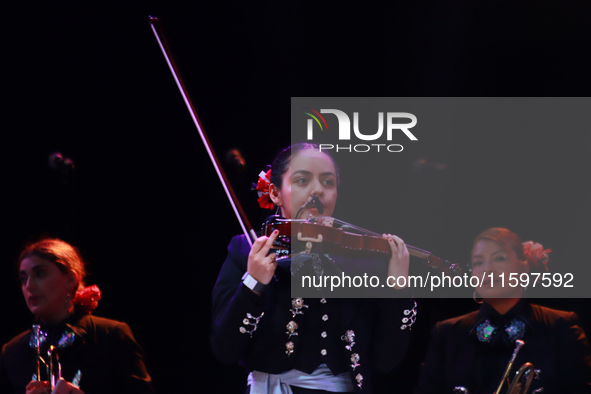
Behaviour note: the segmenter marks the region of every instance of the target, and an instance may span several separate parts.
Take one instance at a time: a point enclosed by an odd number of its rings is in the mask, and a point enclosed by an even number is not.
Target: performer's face
[[[21,261],[19,274],[21,282],[23,295],[30,311],[44,321],[49,323],[58,322],[68,314],[67,309],[66,300],[69,293],[71,294],[76,283],[76,278],[73,273],[63,274],[55,263],[46,260],[37,256],[30,256]]]
[[[309,201],[310,197],[314,194],[319,197],[321,203],[324,209],[323,214],[320,214],[317,209],[313,206],[308,207],[300,213],[299,218],[306,218],[309,214],[315,217],[326,216],[332,216],[335,207],[337,196],[337,175],[335,165],[329,156],[323,153],[310,149],[301,152],[292,158],[290,166],[282,178],[282,187],[278,192],[278,197],[282,204],[282,213],[283,217],[293,219],[302,205]]]
[[[518,279],[521,273],[527,272],[527,263],[520,261],[514,251],[506,249],[498,243],[492,240],[486,239],[482,239],[475,244],[472,253],[472,275],[478,277],[482,283],[477,290],[478,294],[484,299],[491,298],[520,298],[522,294],[521,284],[512,288],[511,284],[515,285],[515,280],[510,282],[511,273],[515,273]],[[500,277],[504,273],[504,282]],[[491,280],[491,272],[493,276]],[[482,279],[484,274],[484,282]]]

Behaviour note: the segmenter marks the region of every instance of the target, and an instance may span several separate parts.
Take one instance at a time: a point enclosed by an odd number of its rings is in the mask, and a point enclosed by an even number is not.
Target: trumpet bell
[[[512,382],[507,393],[508,394],[526,394],[531,384],[535,374],[534,371],[534,367],[532,363],[527,362],[523,364],[517,373]],[[525,383],[521,382],[522,378],[525,374],[526,378]]]

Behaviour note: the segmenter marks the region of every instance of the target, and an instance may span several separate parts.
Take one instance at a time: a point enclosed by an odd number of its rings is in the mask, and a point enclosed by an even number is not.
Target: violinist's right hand
[[[279,230],[274,230],[270,237],[264,236],[259,237],[254,243],[250,251],[248,259],[247,268],[248,273],[257,281],[265,285],[269,284],[273,277],[277,266],[275,253],[268,254],[273,244],[279,233]]]

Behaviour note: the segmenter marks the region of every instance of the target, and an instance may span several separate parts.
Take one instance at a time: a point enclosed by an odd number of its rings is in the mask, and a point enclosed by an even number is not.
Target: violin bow
[[[182,80],[171,51],[163,32],[161,24],[158,18],[150,16],[149,20],[151,28],[159,45],[183,99],[200,136],[203,142],[217,174],[243,231],[251,247],[257,237],[240,204],[225,174],[206,134],[188,93],[185,85]]]

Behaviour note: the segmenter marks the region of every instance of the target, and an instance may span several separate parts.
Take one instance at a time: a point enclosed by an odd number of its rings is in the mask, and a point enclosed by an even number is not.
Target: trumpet
[[[509,388],[506,394],[525,394],[529,388],[534,377],[534,365],[528,362],[522,365],[517,374],[509,385]],[[516,347],[507,365],[495,394],[500,394],[500,393],[505,382],[508,378],[509,374],[518,353],[521,348],[525,343],[519,339],[516,342]],[[520,380],[524,374],[528,377],[524,385],[521,384]]]
[[[521,366],[513,380],[509,383],[509,387],[506,394],[525,394],[529,388],[534,377],[534,367],[532,363],[526,362]],[[516,346],[512,355],[506,367],[497,389],[494,394],[500,394],[506,380],[507,381],[514,362],[519,351],[524,344],[524,341],[518,339],[516,342]],[[459,394],[469,394],[469,391],[464,387],[459,386],[454,388],[454,393]],[[526,382],[523,385],[520,381],[525,374],[526,378]]]
[[[31,335],[29,341],[29,346],[35,350],[36,358],[36,372],[33,376],[32,380],[37,381],[41,380],[41,362],[45,363],[44,359],[41,356],[40,350],[41,346],[47,337],[40,331],[40,325],[35,324],[32,326]]]
[[[64,333],[56,345],[50,345],[47,351],[47,361],[41,354],[41,347],[46,340],[47,334],[42,332],[39,325],[35,324],[32,327],[29,343],[30,347],[34,349],[36,354],[36,373],[33,374],[32,381],[41,381],[41,364],[44,365],[49,384],[50,393],[53,391],[57,383],[61,378],[61,364],[59,360],[59,355],[58,350],[71,346],[74,343],[76,335],[72,332],[68,332]],[[76,386],[79,386],[79,382],[81,378],[81,373],[79,369],[72,383]]]

